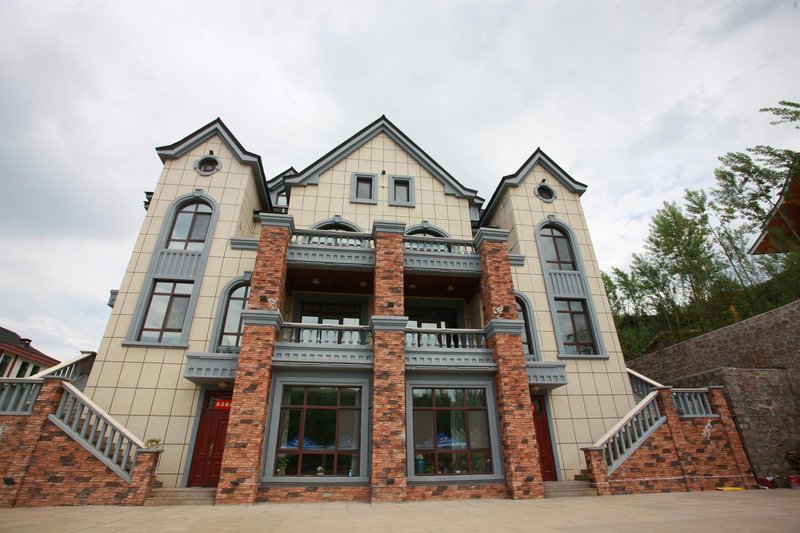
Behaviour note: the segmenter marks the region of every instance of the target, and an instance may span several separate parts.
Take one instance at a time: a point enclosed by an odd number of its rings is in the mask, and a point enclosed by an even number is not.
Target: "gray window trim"
[[[608,359],[602,340],[590,289],[586,276],[584,265],[579,249],[575,235],[570,226],[553,215],[549,215],[538,223],[535,229],[535,237],[538,249],[542,228],[546,225],[554,225],[564,232],[568,238],[578,272],[586,289],[586,297],[579,299],[585,302],[597,353],[589,355],[583,354],[565,354],[561,340],[562,336],[558,324],[559,324],[555,302],[555,292],[548,275],[549,269],[541,250],[538,251],[541,268],[545,283],[554,331],[558,348],[558,359]]]
[[[196,306],[199,298],[200,288],[214,235],[219,212],[219,207],[216,201],[199,188],[191,193],[177,197],[170,206],[164,218],[156,244],[153,251],[147,273],[136,303],[126,337],[122,344],[124,346],[182,348],[188,348],[188,340]],[[156,280],[155,275],[160,255],[165,249],[177,212],[187,204],[199,201],[205,201],[212,209],[212,214],[208,229],[207,238],[198,263],[197,271],[193,277],[176,279],[167,277]],[[138,340],[144,317],[156,281],[168,281],[191,282],[193,286],[180,340],[170,343],[158,343]]]
[[[531,334],[531,338],[530,340],[533,345],[534,353],[530,354],[533,359],[537,361],[542,361],[541,348],[534,314],[533,313],[534,308],[531,300],[523,292],[515,292],[516,298],[522,305],[524,307],[527,320],[526,324]]]
[[[406,420],[407,476],[409,483],[424,484],[439,484],[457,482],[492,481],[504,481],[504,477],[498,416],[496,406],[496,397],[493,376],[489,375],[482,376],[473,374],[456,376],[448,374],[435,374],[415,375],[406,373]],[[438,388],[455,387],[478,387],[486,389],[487,403],[492,460],[496,468],[492,474],[483,474],[440,476],[419,476],[415,474],[414,469],[413,397],[411,392],[413,387],[434,387]]]
[[[370,481],[371,432],[370,415],[372,409],[371,390],[371,369],[363,373],[331,371],[285,371],[276,369],[270,393],[268,420],[262,456],[263,462],[260,469],[262,482],[297,485],[361,484]],[[362,386],[361,439],[360,477],[325,477],[321,478],[292,476],[275,476],[269,466],[274,463],[277,446],[276,438],[279,426],[280,408],[278,399],[282,397],[282,390],[285,385],[318,385],[341,386]]]
[[[411,225],[406,228],[404,235],[414,236],[413,235],[418,232],[438,233],[440,237],[447,238],[451,238],[451,236],[448,232],[441,228],[437,226],[430,224],[427,220],[423,220],[420,224]]]
[[[397,176],[391,175],[389,178],[389,206],[415,207],[415,182],[414,177],[408,176]],[[407,201],[397,200],[395,196],[395,184],[398,182],[407,182],[409,186],[409,200]]]
[[[355,232],[364,233],[364,230],[360,226],[353,222],[349,220],[342,218],[341,215],[335,215],[332,217],[327,219],[321,220],[315,223],[311,227],[311,229],[319,229],[331,224],[335,224],[344,226],[349,228]]]
[[[213,174],[222,169],[222,164],[218,157],[212,154],[208,154],[202,156],[194,162],[193,167],[201,176],[209,176]],[[216,166],[214,170],[210,171],[204,171],[200,169],[200,163],[207,159],[211,159],[216,161]]]
[[[557,191],[549,185],[545,183],[540,183],[535,185],[534,190],[535,196],[539,198],[542,202],[549,203],[553,203],[557,198]],[[540,195],[539,189],[543,187],[549,189],[552,195],[552,197],[548,199]]]
[[[377,204],[378,186],[377,174],[353,172],[351,176],[351,182],[350,203],[360,203]],[[367,199],[357,197],[357,184],[358,178],[370,178],[372,181],[372,186],[371,190],[372,194],[371,198]]]
[[[230,280],[223,288],[218,299],[216,309],[216,313],[213,324],[212,334],[209,340],[208,353],[217,353],[225,319],[224,314],[226,310],[226,306],[230,296],[233,291],[244,285],[250,285],[253,272],[247,271],[241,276]]]

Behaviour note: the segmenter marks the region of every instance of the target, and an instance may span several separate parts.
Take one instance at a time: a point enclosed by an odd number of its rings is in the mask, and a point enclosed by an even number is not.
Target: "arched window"
[[[174,220],[167,243],[166,248],[173,250],[201,250],[204,248],[212,215],[212,208],[203,202],[194,202],[183,206],[177,213]]]
[[[558,221],[551,215],[537,227],[537,243],[559,349],[559,357],[581,357],[604,356],[589,291],[589,286],[572,233],[568,226]]]
[[[540,248],[542,256],[550,269],[565,270],[573,271],[577,270],[569,239],[562,231],[553,225],[545,225],[540,232]]]
[[[521,300],[519,296],[516,299],[516,305],[519,318],[524,321],[524,326],[521,337],[524,352],[526,359],[530,356],[534,356],[536,352],[533,342],[533,337],[530,325],[530,318],[528,314],[527,307]]]
[[[178,197],[172,203],[165,217],[130,325],[124,345],[168,346],[185,348],[188,343],[189,332],[208,255],[217,216],[216,201],[198,189],[192,193]]]
[[[451,247],[446,243],[412,239],[410,240],[404,240],[404,246],[406,250],[414,251],[435,252],[449,252]],[[449,236],[445,231],[429,224],[425,220],[423,223],[409,227],[405,231],[404,236],[413,237],[421,237],[448,238]]]
[[[241,345],[241,341],[243,329],[243,325],[241,316],[243,311],[246,307],[249,296],[250,288],[250,284],[241,284],[236,286],[228,293],[228,297],[225,305],[221,329],[219,335],[218,351],[223,352],[228,352],[237,351]]]

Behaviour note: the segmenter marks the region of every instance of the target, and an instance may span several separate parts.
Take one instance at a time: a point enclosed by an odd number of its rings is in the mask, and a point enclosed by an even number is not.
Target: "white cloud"
[[[800,13],[792,0],[733,2],[322,2],[138,2],[132,5],[94,1],[34,2],[8,0],[0,4],[3,82],[0,86],[0,122],[6,127],[0,141],[0,239],[5,253],[0,260],[0,323],[65,356],[98,344],[109,310],[103,305],[109,289],[117,286],[143,216],[141,192],[154,187],[160,166],[152,147],[173,142],[220,115],[248,149],[262,155],[267,174],[274,175],[291,165],[300,169],[383,113],[461,181],[488,199],[501,176],[514,171],[539,145],[575,178],[590,185],[583,201],[601,267],[624,266],[646,234],[649,215],[665,201],[679,200],[684,189],[710,186],[718,155],[761,143],[798,146],[796,130],[772,127],[756,110],[800,95],[800,71],[795,67]]]

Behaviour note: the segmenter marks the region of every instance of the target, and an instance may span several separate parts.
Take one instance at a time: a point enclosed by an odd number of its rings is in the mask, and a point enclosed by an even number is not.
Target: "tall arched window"
[[[212,210],[210,206],[202,202],[194,202],[183,206],[177,213],[174,220],[166,248],[173,250],[203,250],[207,236],[212,214]]]
[[[523,327],[521,338],[523,346],[523,350],[526,357],[535,355],[535,348],[534,348],[532,332],[530,326],[530,318],[528,315],[527,308],[518,296],[516,299],[516,304],[518,315],[524,322],[524,329]]]
[[[243,326],[241,315],[243,311],[246,307],[249,296],[250,288],[250,284],[242,284],[235,287],[229,292],[224,312],[221,328],[219,335],[218,351],[223,352],[230,352],[237,351],[241,345]]]
[[[602,346],[599,336],[590,295],[588,282],[578,253],[573,234],[567,225],[558,221],[551,215],[537,227],[537,243],[559,349],[559,357],[583,357],[602,356]]]
[[[188,341],[189,331],[198,297],[200,282],[204,272],[217,215],[216,201],[198,189],[192,193],[178,197],[172,203],[165,217],[130,325],[124,345],[153,345],[186,348]]]

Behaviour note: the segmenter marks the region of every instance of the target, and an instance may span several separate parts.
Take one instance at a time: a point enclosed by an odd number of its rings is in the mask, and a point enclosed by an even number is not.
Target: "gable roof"
[[[523,180],[537,164],[543,167],[569,191],[576,193],[580,196],[587,190],[588,186],[574,179],[547,155],[541,148],[537,147],[533,153],[522,165],[517,171],[501,178],[501,180],[481,215],[481,225],[488,218],[495,207],[497,201],[510,187],[518,187]]]
[[[384,133],[407,152],[435,178],[444,185],[445,193],[469,199],[478,204],[483,201],[477,194],[476,190],[465,187],[398,128],[384,115],[383,115],[343,142],[301,171],[292,176],[286,174],[282,175],[287,186],[302,186],[318,183],[320,175],[364,144],[381,133]]]
[[[32,347],[30,339],[23,338],[13,331],[0,327],[0,352],[8,352],[26,359],[45,367],[53,366],[59,363],[59,361],[51,357]]]
[[[205,141],[214,135],[218,135],[235,156],[239,162],[252,168],[257,178],[257,188],[264,206],[268,209],[271,205],[267,192],[265,175],[260,155],[247,151],[219,117],[173,144],[157,147],[156,150],[162,162],[171,159],[179,158],[199,144]]]
[[[768,215],[760,234],[749,250],[751,255],[776,253],[788,251],[786,243],[781,240],[793,235],[791,233],[800,230],[800,181],[794,180],[789,177],[786,181],[777,202]]]

